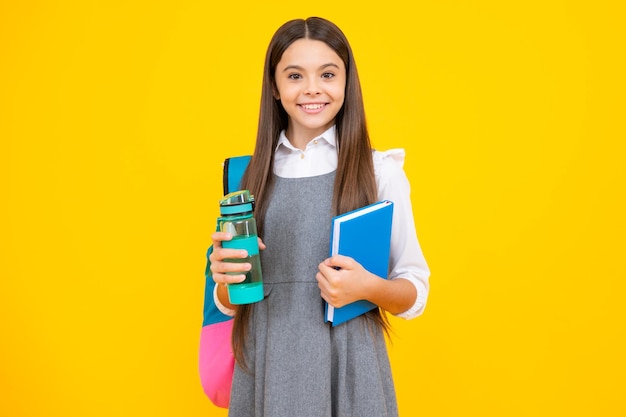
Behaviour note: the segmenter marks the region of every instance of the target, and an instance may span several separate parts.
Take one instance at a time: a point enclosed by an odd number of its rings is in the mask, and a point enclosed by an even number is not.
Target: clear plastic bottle
[[[254,205],[254,198],[247,189],[226,194],[220,202],[220,212],[221,216],[218,220],[220,231],[232,234],[232,240],[222,242],[222,248],[245,249],[249,255],[245,258],[228,258],[223,261],[237,263],[250,263],[253,267],[245,273],[246,278],[243,282],[235,284],[227,284],[230,304],[247,304],[257,302],[263,299],[264,295],[256,223],[253,213]],[[231,275],[241,275],[239,271]]]

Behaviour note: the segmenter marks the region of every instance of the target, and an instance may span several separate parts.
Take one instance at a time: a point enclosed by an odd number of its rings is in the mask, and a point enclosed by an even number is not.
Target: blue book
[[[330,247],[330,256],[337,254],[351,257],[361,264],[366,270],[384,279],[388,277],[393,206],[392,201],[384,200],[335,217],[332,221]],[[325,322],[332,322],[332,326],[336,326],[371,310],[378,306],[366,300],[360,300],[339,308],[335,308],[327,303],[325,307]]]

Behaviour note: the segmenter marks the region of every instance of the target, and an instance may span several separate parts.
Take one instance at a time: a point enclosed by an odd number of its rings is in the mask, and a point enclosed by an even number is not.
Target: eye
[[[335,74],[331,72],[326,72],[322,74],[322,78],[326,79],[330,79],[336,76],[335,75]]]
[[[296,73],[292,73],[288,75],[288,78],[293,80],[297,80],[302,78],[302,76],[300,74]]]

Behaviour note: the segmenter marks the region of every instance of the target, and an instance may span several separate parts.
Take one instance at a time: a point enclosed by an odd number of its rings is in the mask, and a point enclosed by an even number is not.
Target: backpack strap
[[[210,263],[209,257],[213,249],[212,244],[207,253],[207,264],[205,272],[204,317],[200,338],[199,355],[199,371],[201,383],[204,391],[214,404],[219,407],[228,408],[235,364],[235,360],[231,350],[230,340],[234,321],[232,317],[223,314],[216,306],[213,293],[216,285],[211,276]],[[224,194],[240,189],[241,180],[250,160],[250,156],[241,156],[225,159],[223,175]]]
[[[239,156],[227,158],[224,162],[223,181],[223,185],[224,195],[225,195],[231,192],[240,190],[240,186],[241,180],[250,161],[251,156],[248,155],[244,156]]]

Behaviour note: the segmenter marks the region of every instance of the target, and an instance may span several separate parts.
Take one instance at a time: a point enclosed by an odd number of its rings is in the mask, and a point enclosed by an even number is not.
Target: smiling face
[[[275,97],[280,100],[283,107],[288,115],[289,121],[286,134],[293,145],[302,149],[313,138],[318,136],[334,124],[336,116],[344,103],[346,82],[346,69],[342,60],[325,42],[308,39],[299,39],[291,44],[284,52],[276,68],[275,75],[276,88]]]

